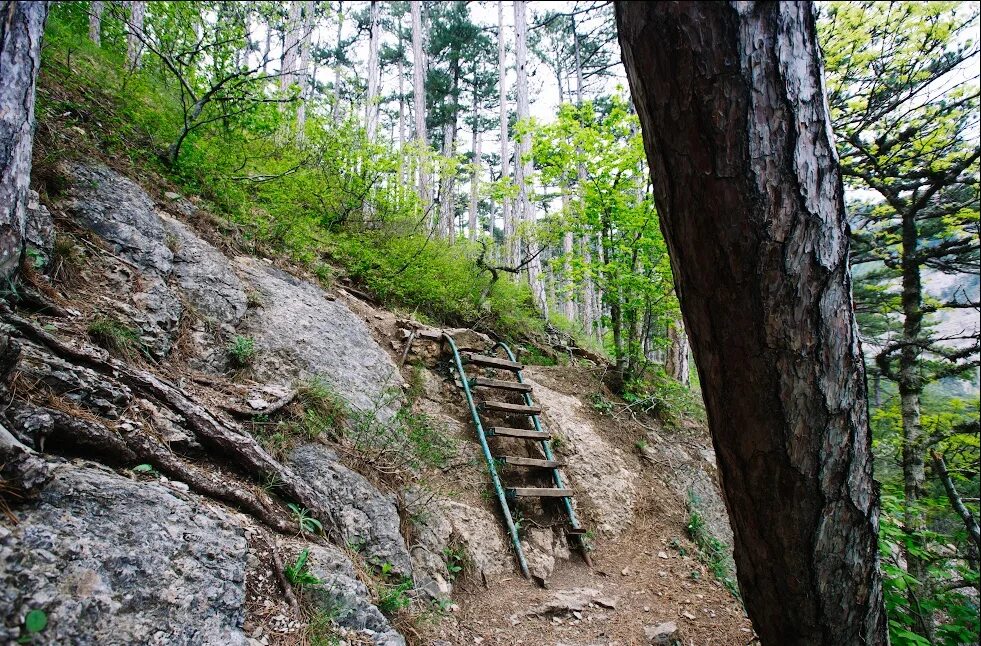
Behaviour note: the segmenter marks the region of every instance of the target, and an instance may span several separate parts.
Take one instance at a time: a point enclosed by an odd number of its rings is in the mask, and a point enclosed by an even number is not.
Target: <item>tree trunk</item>
[[[101,0],[94,0],[90,3],[89,16],[89,38],[96,46],[101,46],[101,19],[104,9],[104,2]]]
[[[35,90],[40,61],[41,43],[49,2],[0,1],[0,91],[0,278],[5,288],[19,268],[23,252],[27,196],[30,178],[33,137]]]
[[[509,140],[506,73],[507,69],[503,11],[503,1],[499,0],[498,5],[498,35],[500,122],[499,127],[501,170],[501,182],[503,183],[510,179]],[[512,217],[511,200],[507,197],[502,197],[502,228],[506,262],[517,265],[517,252],[514,239],[514,229]]]
[[[472,142],[473,158],[473,164],[471,174],[469,219],[468,224],[468,235],[471,240],[476,240],[478,236],[478,219],[479,193],[482,170],[481,147],[481,133],[478,125],[479,113],[475,88],[474,105],[473,138]]]
[[[405,150],[406,134],[406,120],[405,115],[406,109],[405,102],[404,79],[404,65],[401,55],[397,63],[399,102],[398,125],[399,144],[398,148],[400,153],[404,154]],[[399,183],[400,187],[406,186],[406,164],[400,164],[399,169]],[[402,51],[400,35],[400,52]]]
[[[284,34],[283,50],[281,54],[280,88],[284,93],[296,82],[300,45],[300,40],[302,13],[302,4],[300,0],[292,0],[289,5],[289,10],[286,28]]]
[[[440,179],[439,198],[439,232],[452,242],[455,236],[455,216],[454,183],[455,169],[451,160],[455,153],[456,123],[455,110],[451,117],[443,125],[443,147],[442,154],[445,159],[443,172]]]
[[[541,260],[533,244],[530,230],[535,222],[533,206],[530,200],[528,184],[532,173],[532,165],[530,159],[531,146],[530,135],[526,133],[519,138],[515,166],[515,175],[519,190],[517,219],[525,223],[530,231],[526,233],[529,237],[524,246],[526,256],[530,258],[527,263],[528,280],[537,304],[546,318],[548,314],[548,306],[541,274]],[[517,118],[520,123],[530,119],[527,73],[527,41],[526,0],[514,0],[517,88]]]
[[[843,190],[823,90],[814,12],[811,3],[618,3],[617,17],[623,56],[653,175],[655,196],[688,332],[695,355],[733,531],[738,577],[748,613],[764,646],[883,644],[888,642],[877,553],[878,494],[873,480],[863,361],[852,309]]]
[[[418,144],[420,158],[418,184],[420,201],[424,212],[429,210],[431,203],[430,184],[428,164],[428,139],[426,127],[426,104],[425,87],[426,65],[423,43],[422,4],[420,0],[412,0],[410,3],[412,24],[413,64],[413,85],[415,120],[415,133]]]
[[[920,372],[921,351],[917,343],[921,341],[924,314],[922,310],[922,288],[918,250],[919,234],[915,216],[904,212],[902,219],[902,277],[903,339],[905,343],[899,355],[898,388],[900,394],[903,441],[901,450],[904,487],[904,530],[911,535],[921,534],[925,529],[925,519],[919,503],[925,492],[925,453],[920,404],[923,388]],[[916,633],[932,641],[933,621],[929,612],[918,612],[919,605],[918,598],[922,598],[923,587],[928,580],[928,564],[913,551],[904,550],[908,572],[919,583],[910,585],[908,592],[911,610],[917,614]]]
[[[687,387],[690,383],[690,373],[688,357],[689,348],[688,339],[681,321],[668,326],[668,337],[670,345],[665,363],[665,371],[670,376]]]
[[[379,50],[380,36],[379,13],[379,3],[375,0],[371,0],[370,5],[370,36],[368,68],[366,112],[366,127],[368,139],[374,140],[377,128],[379,115],[380,69]]]
[[[143,50],[142,35],[147,3],[143,0],[132,0],[130,3],[130,15],[128,27],[127,44],[127,57],[129,69],[134,70],[138,67]]]
[[[334,103],[332,107],[332,117],[335,123],[339,123],[342,117],[341,103],[342,99],[341,89],[342,83],[342,73],[341,58],[343,54],[343,49],[342,45],[344,17],[343,8],[343,0],[339,0],[337,14],[336,47],[334,55]]]
[[[301,5],[303,15],[299,47],[299,64],[294,78],[301,88],[297,113],[297,134],[298,140],[302,141],[304,137],[306,113],[306,104],[310,97],[310,90],[312,79],[308,72],[310,61],[311,40],[315,25],[315,2],[305,1]]]

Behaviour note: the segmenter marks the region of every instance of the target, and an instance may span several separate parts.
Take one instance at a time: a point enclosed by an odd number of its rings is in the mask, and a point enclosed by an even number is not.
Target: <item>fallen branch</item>
[[[285,576],[285,566],[279,554],[275,539],[271,537],[267,537],[267,542],[273,562],[274,575],[283,592],[284,596],[298,619],[303,617],[300,605],[294,593],[292,586]]]
[[[294,401],[298,393],[295,389],[283,397],[264,408],[258,409],[247,409],[233,406],[229,404],[222,404],[222,409],[226,411],[234,416],[248,419],[258,415],[273,415]]]

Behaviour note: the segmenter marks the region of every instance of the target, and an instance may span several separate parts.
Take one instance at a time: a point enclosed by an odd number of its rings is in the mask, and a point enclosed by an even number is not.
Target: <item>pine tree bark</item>
[[[89,38],[96,46],[101,46],[101,19],[104,9],[104,2],[101,0],[94,0],[90,3],[89,14]]]
[[[371,0],[370,5],[370,33],[367,88],[366,115],[366,128],[369,141],[375,139],[379,115],[380,70],[379,47],[380,42],[379,3],[375,0]]]
[[[507,68],[504,23],[503,1],[499,0],[498,8],[499,99],[500,103],[499,125],[501,176],[501,181],[505,182],[510,179],[510,165],[507,88],[506,76]],[[506,196],[501,199],[503,240],[506,260],[513,265],[517,265],[517,251],[514,239],[514,230],[511,200]]]
[[[40,61],[41,40],[48,11],[49,2],[0,1],[0,101],[0,279],[5,287],[19,269],[23,252],[27,197],[30,178],[33,139],[35,90]]]
[[[426,104],[425,87],[426,65],[423,43],[424,37],[422,19],[422,8],[420,0],[411,0],[410,5],[412,24],[413,68],[413,92],[415,119],[415,133],[419,150],[418,186],[420,201],[424,212],[429,211],[431,204],[430,181],[428,165],[428,152],[429,148],[426,124]]]
[[[863,363],[852,308],[843,191],[824,93],[813,6],[809,3],[618,3],[616,7],[623,56],[652,171],[657,205],[687,329],[697,364],[735,540],[735,556],[744,603],[764,646],[888,644],[877,551],[878,495],[873,479]]]
[[[521,0],[514,0],[517,106],[517,118],[519,122],[527,121],[530,116],[529,98],[528,93],[526,0]],[[535,220],[533,207],[529,195],[529,183],[532,172],[532,166],[530,158],[531,146],[530,134],[525,133],[518,140],[517,153],[515,161],[515,176],[519,191],[516,219],[526,224],[531,230]],[[537,249],[526,241],[523,252],[529,259],[526,265],[528,280],[537,304],[547,318],[548,312],[548,305],[542,280],[541,261]]]
[[[127,46],[127,58],[129,69],[135,70],[139,65],[143,50],[143,46],[142,35],[146,11],[146,0],[132,0],[129,4],[130,8],[130,15],[128,23]]]

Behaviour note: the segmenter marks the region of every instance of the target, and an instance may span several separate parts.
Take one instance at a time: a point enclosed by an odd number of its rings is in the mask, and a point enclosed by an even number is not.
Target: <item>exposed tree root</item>
[[[284,596],[294,612],[296,617],[301,618],[302,614],[300,605],[294,593],[292,585],[285,577],[285,567],[280,555],[274,538],[268,535],[266,539],[273,562],[273,570],[277,581],[283,592]]]
[[[201,443],[257,481],[264,480],[276,483],[279,495],[297,503],[308,510],[312,516],[320,520],[328,534],[335,533],[337,525],[331,510],[322,505],[312,488],[269,454],[252,438],[230,428],[175,386],[145,370],[133,367],[92,349],[72,347],[25,319],[13,313],[5,303],[0,303],[0,316],[20,335],[46,347],[56,355],[83,365],[128,386],[136,393],[159,402],[183,417],[189,429],[193,431]],[[266,517],[272,514],[253,498],[227,490],[219,492],[224,500],[236,500]],[[178,469],[177,464],[158,455],[161,470]],[[202,487],[217,486],[205,484],[199,477],[198,482]],[[280,531],[278,522],[269,526]]]
[[[255,410],[241,408],[226,404],[222,404],[222,409],[236,417],[245,418],[251,418],[257,415],[273,415],[294,401],[298,393],[297,391],[293,390],[285,396],[276,401],[264,408]]]

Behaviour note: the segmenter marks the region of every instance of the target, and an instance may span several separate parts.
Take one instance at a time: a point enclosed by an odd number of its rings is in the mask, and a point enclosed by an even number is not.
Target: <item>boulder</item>
[[[390,625],[382,613],[371,602],[371,595],[368,589],[358,578],[349,559],[339,549],[329,546],[311,546],[309,550],[308,571],[320,580],[320,584],[307,587],[305,591],[308,597],[316,606],[330,615],[338,625],[360,632],[378,646],[404,646],[405,640]]]
[[[307,444],[297,448],[289,455],[288,466],[320,496],[322,506],[333,511],[347,544],[363,552],[368,561],[378,566],[390,564],[394,575],[412,576],[409,554],[399,528],[400,522],[396,498],[382,493],[364,477],[342,465],[333,451],[319,444]]]
[[[209,507],[203,507],[154,482],[134,482],[96,464],[61,464],[35,504],[26,505],[15,511],[18,521],[0,541],[0,642],[15,641],[21,634],[25,613],[36,609],[45,612],[49,621],[43,632],[44,643],[92,645],[154,644],[212,646],[244,645],[245,573],[247,547],[243,531],[227,522]]]
[[[365,321],[353,313],[343,302],[329,298],[321,288],[253,259],[241,257],[234,261],[241,277],[261,293],[262,305],[248,312],[238,333],[253,338],[258,352],[253,369],[259,379],[288,385],[291,380],[320,377],[353,407],[360,411],[374,415],[383,422],[392,418],[401,405],[403,380],[390,356],[374,339]]]

